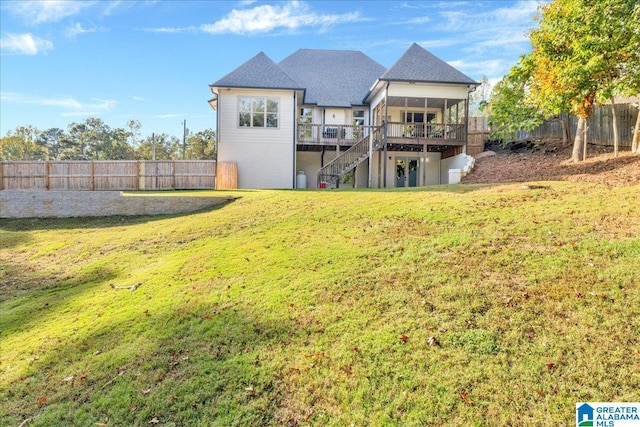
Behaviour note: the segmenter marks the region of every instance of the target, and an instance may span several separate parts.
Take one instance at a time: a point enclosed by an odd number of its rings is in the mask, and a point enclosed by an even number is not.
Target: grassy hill
[[[541,183],[528,185],[438,187],[411,191],[236,191],[236,200],[216,209],[184,216],[47,220],[2,220],[0,227],[0,425],[50,426],[55,425],[99,426],[422,425],[567,425],[574,423],[576,401],[639,401],[640,391],[640,188],[619,188],[577,183]]]

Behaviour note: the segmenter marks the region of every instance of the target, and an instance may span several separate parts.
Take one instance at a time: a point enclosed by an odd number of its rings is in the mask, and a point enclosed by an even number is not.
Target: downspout
[[[218,161],[219,145],[220,136],[219,133],[219,109],[220,99],[218,96],[218,101],[217,103],[218,109],[216,112],[216,130],[215,137],[216,135],[215,144],[215,156],[216,166]]]
[[[465,126],[464,131],[465,129],[464,135],[465,133],[463,153],[467,154],[468,137],[469,119],[469,108],[470,94],[475,91],[477,87],[473,86],[470,86],[468,91],[467,94],[467,98],[465,104]]]
[[[373,168],[373,128],[371,127],[373,115],[371,109],[371,105],[369,105],[369,119],[368,123],[369,129],[369,148],[368,171],[368,181],[367,188],[372,188]]]
[[[388,80],[385,90],[385,95],[384,99],[385,103],[385,111],[383,121],[383,138],[384,142],[383,175],[383,188],[387,188],[387,128],[388,106],[388,90],[390,83]]]

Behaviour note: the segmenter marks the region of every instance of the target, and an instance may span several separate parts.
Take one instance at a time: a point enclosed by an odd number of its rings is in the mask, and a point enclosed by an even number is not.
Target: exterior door
[[[418,187],[419,165],[419,159],[397,158],[396,161],[396,187]]]

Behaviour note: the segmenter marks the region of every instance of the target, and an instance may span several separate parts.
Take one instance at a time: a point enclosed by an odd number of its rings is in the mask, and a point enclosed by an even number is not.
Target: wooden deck
[[[398,144],[421,144],[454,146],[466,144],[465,124],[457,124],[415,123],[411,124],[391,123],[386,124],[386,134],[387,142]],[[299,145],[330,145],[351,146],[371,133],[377,127],[371,126],[339,125],[309,124],[298,124],[297,132],[297,141]]]

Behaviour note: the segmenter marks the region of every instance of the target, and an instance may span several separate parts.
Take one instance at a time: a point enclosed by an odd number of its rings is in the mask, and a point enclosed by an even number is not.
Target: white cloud
[[[2,102],[27,105],[35,105],[39,106],[60,108],[68,110],[76,110],[63,113],[63,115],[76,115],[89,114],[89,112],[99,111],[104,112],[112,110],[116,106],[118,102],[114,100],[105,100],[93,98],[90,102],[84,103],[77,100],[71,97],[44,97],[35,95],[23,94],[8,92],[2,92],[0,95]]]
[[[65,33],[68,38],[73,38],[79,35],[88,33],[101,32],[106,30],[101,27],[85,28],[79,23],[77,23],[67,29]]]
[[[423,24],[432,21],[432,18],[428,16],[425,15],[425,16],[418,17],[410,19],[404,22],[403,24]]]
[[[139,96],[133,96],[132,99],[139,102],[142,101],[144,101],[144,98]]]
[[[53,49],[53,44],[51,41],[39,38],[29,33],[19,34],[6,33],[0,40],[0,49],[21,54],[33,55]]]
[[[58,22],[66,17],[74,15],[85,9],[94,5],[96,1],[74,1],[52,0],[46,1],[17,1],[8,3],[7,8],[21,16],[26,21],[32,24],[38,24],[50,22]]]
[[[168,27],[150,28],[146,28],[141,31],[145,31],[148,32],[165,33],[172,33],[193,32],[197,32],[198,28],[194,26],[190,26],[188,27]]]
[[[249,9],[240,10],[234,9],[225,17],[212,24],[206,24],[199,27],[203,32],[214,34],[230,33],[243,35],[264,33],[279,29],[294,30],[304,27],[320,27],[324,29],[331,25],[362,20],[358,12],[342,14],[318,14],[311,11],[305,3],[297,1],[292,1],[284,4],[270,5],[262,5]]]

